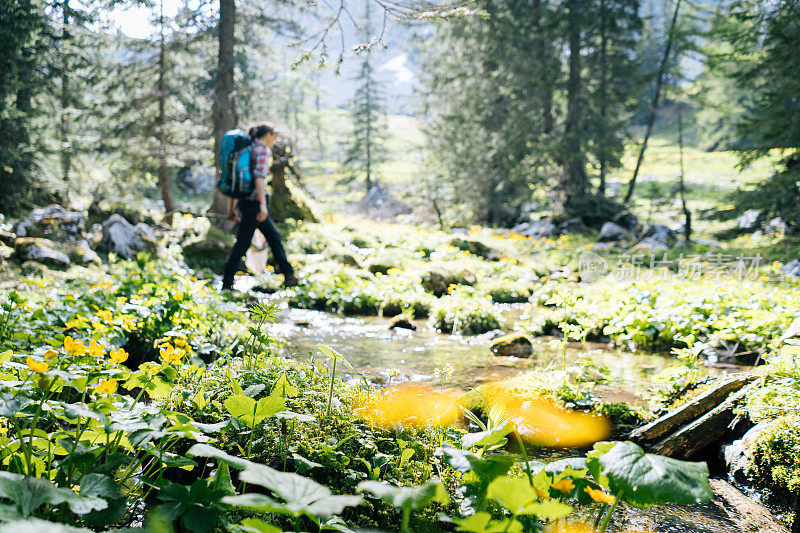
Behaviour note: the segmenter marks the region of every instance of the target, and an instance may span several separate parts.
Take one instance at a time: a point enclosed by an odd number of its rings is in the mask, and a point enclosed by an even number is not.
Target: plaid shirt
[[[252,155],[255,159],[255,164],[253,172],[254,177],[262,177],[266,179],[268,175],[272,153],[271,149],[266,146],[259,141],[255,141],[253,145],[253,150]]]
[[[253,178],[262,178],[267,179],[271,162],[272,152],[270,148],[258,141],[253,142],[252,158],[253,157],[255,161],[253,169]],[[253,192],[247,199],[250,200],[259,200],[257,188]]]

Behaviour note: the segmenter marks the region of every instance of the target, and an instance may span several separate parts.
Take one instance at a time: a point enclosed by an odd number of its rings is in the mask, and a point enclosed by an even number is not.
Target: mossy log
[[[721,404],[732,393],[740,389],[756,377],[749,374],[737,373],[719,379],[711,388],[677,408],[660,417],[652,422],[633,431],[630,435],[630,439],[643,445],[647,445],[657,441],[684,425],[713,410]]]
[[[649,452],[683,460],[692,458],[698,455],[709,446],[723,439],[730,431],[729,427],[735,418],[733,410],[737,394],[729,398],[696,420],[682,427],[662,440],[649,447]]]

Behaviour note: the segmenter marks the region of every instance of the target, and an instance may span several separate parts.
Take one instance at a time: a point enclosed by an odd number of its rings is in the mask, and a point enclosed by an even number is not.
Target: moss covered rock
[[[183,249],[184,259],[189,266],[194,269],[205,269],[217,272],[222,272],[224,264],[235,242],[235,236],[212,225],[207,232],[184,244]]]
[[[490,348],[491,352],[495,355],[500,356],[529,357],[533,354],[533,344],[529,336],[523,333],[511,333],[498,338],[492,341]]]
[[[450,240],[450,245],[485,259],[494,261],[499,259],[501,255],[483,242],[473,239],[467,239],[459,237],[455,237]]]
[[[290,181],[285,183],[286,187],[285,189],[276,190],[271,197],[269,209],[271,218],[277,222],[282,222],[289,219],[302,220],[309,222],[318,222],[319,218],[314,211],[313,202],[310,196],[301,188],[294,183]]]
[[[425,289],[438,297],[445,295],[451,285],[474,285],[477,281],[475,275],[469,270],[450,271],[440,268],[432,268],[422,276],[422,284]]]

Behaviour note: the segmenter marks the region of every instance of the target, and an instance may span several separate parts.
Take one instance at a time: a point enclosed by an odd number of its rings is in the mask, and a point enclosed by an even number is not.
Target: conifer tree
[[[363,177],[365,187],[367,192],[378,183],[377,164],[385,160],[384,143],[386,135],[385,112],[380,84],[376,78],[373,54],[373,48],[379,44],[373,41],[373,26],[371,8],[372,0],[365,0],[363,31],[364,42],[368,43],[361,50],[362,60],[358,77],[360,83],[349,105],[349,109],[353,123],[353,129],[346,146],[342,163],[345,173],[344,183]]]

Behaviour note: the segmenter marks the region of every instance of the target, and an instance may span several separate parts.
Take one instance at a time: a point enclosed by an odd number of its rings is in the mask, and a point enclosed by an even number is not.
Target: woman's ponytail
[[[249,128],[248,133],[252,140],[258,139],[269,133],[275,133],[276,131],[274,125],[264,122],[266,123],[259,123],[259,124]]]

